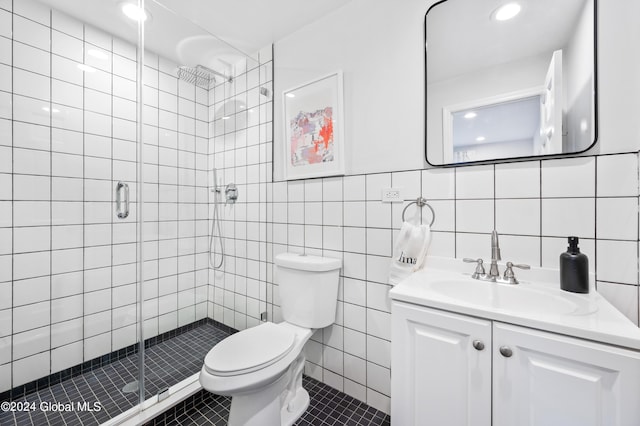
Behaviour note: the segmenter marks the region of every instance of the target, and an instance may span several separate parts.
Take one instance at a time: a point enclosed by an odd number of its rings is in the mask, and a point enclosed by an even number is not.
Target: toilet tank
[[[339,275],[341,260],[337,259],[288,253],[282,253],[275,257],[276,270],[275,281],[279,286],[282,318],[287,322],[306,328],[322,328],[333,324],[335,320],[338,295]]]

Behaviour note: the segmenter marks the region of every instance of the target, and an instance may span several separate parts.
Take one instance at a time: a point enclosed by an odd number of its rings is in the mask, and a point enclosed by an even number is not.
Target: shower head
[[[197,86],[207,89],[211,88],[212,84],[216,83],[216,76],[218,76],[229,82],[232,82],[232,77],[228,77],[221,73],[198,64],[196,67],[180,66],[177,71],[178,78],[189,83],[195,84]]]

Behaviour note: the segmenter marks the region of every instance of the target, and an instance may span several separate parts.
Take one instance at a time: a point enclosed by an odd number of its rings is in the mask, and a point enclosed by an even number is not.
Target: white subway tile
[[[14,40],[18,41],[43,50],[44,51],[49,51],[50,37],[50,29],[46,26],[29,19],[26,19],[18,15],[14,15],[13,24],[13,36]]]
[[[542,197],[591,197],[595,196],[595,164],[596,162],[594,157],[578,157],[576,158],[549,160],[542,161],[542,172],[541,193]]]
[[[107,353],[111,352],[111,332],[105,332],[105,333],[85,338],[84,345],[84,359],[85,361],[93,359],[103,355]],[[85,326],[85,333],[86,331],[86,324]]]
[[[491,232],[494,228],[494,200],[456,200],[456,232],[481,232],[479,233]]]
[[[13,116],[14,120],[43,125],[49,125],[50,119],[50,112],[51,108],[49,102],[44,100],[35,99],[17,95],[13,95]],[[1,100],[0,102],[0,109],[1,107]]]
[[[499,238],[501,249],[501,255],[503,262],[510,261],[515,264],[527,264],[533,267],[537,267],[541,265],[541,238],[537,236],[522,236],[500,235]],[[518,276],[518,269],[515,267],[514,271]],[[501,267],[501,272],[504,267]]]
[[[12,321],[13,323],[12,314],[12,309],[5,309],[0,311],[0,337],[11,336],[12,332]]]
[[[536,198],[540,196],[540,161],[526,162],[498,164],[495,167],[496,191],[495,198]]]
[[[19,175],[17,174],[13,176],[13,188],[14,200],[35,201],[45,201],[50,199],[50,187],[51,177],[45,176]]]
[[[55,152],[68,153],[70,154],[83,155],[83,133],[62,129],[55,129],[55,128],[51,130],[51,150]]]
[[[79,341],[63,346],[61,346],[51,350],[51,372],[55,373],[80,364],[83,362],[83,342]]]
[[[108,51],[111,51],[112,47],[112,39],[111,35],[96,28],[87,25],[85,28],[85,40],[86,42],[99,47]]]
[[[382,196],[382,190],[385,188],[391,187],[391,173],[382,173],[380,174],[374,174],[366,175],[366,199],[369,201],[380,201]]]
[[[26,253],[40,251],[45,251],[50,249],[50,236],[51,228],[48,226],[34,226],[30,227],[22,227],[14,228],[14,235],[15,239],[14,244],[14,253]]]
[[[375,390],[387,396],[391,395],[390,394],[390,369],[378,365],[367,361],[367,387]]]
[[[62,298],[51,300],[51,323],[58,323],[82,317],[83,315],[83,294]]]
[[[366,199],[365,184],[365,176],[361,175],[359,176],[348,176],[344,177],[344,201],[362,201]]]
[[[627,284],[638,285],[638,243],[639,242],[597,240],[597,259],[596,272],[598,281],[604,281]]]
[[[603,239],[636,240],[638,237],[638,197],[631,198],[598,198],[596,201],[596,215],[597,219],[596,228],[596,238]]]
[[[51,224],[51,217],[48,202],[34,201],[31,202],[27,201],[15,201],[13,205],[14,218],[13,223],[14,226],[45,226]]]
[[[344,306],[344,327],[357,331],[364,333],[367,332],[367,312],[366,308],[361,306],[345,303]],[[347,332],[345,329],[345,335]]]
[[[365,223],[366,215],[366,202],[345,202],[343,206],[344,210],[344,226],[350,226],[363,227],[367,224]]]
[[[576,236],[586,238],[595,238],[595,198],[559,198],[557,199],[542,199],[542,236]]]
[[[109,94],[111,94],[112,90],[112,74],[105,71],[96,68],[93,72],[84,72],[84,84],[85,88],[94,90]]]
[[[484,165],[482,166],[475,166],[459,168],[455,168],[455,175],[456,199],[480,199],[493,198],[494,194],[494,165]]]
[[[366,227],[391,228],[391,205],[388,203],[383,203],[379,201],[366,201]],[[361,217],[359,226],[362,226],[364,222]]]
[[[55,54],[79,63],[83,63],[84,44],[81,40],[77,38],[55,30],[52,31],[51,46],[51,52]]]
[[[529,235],[540,235],[540,199],[512,199],[510,200],[496,200],[496,230],[502,234]]]
[[[55,55],[51,55],[51,74],[54,79],[71,83],[81,86],[83,83],[83,71],[78,67],[78,63],[69,59]],[[45,61],[49,60],[48,55]],[[33,66],[29,69],[33,71]]]
[[[112,56],[111,52],[107,49],[103,49],[94,45],[86,43],[84,45],[84,63],[87,65],[96,69],[102,70],[110,74],[112,70]]]
[[[384,340],[371,336],[367,336],[367,360],[374,363],[387,368],[391,368],[390,360],[391,342]]]
[[[476,259],[481,258],[488,262],[487,260],[490,253],[490,248],[491,234],[485,234],[455,233],[456,240],[455,244],[456,250],[455,257],[459,259],[466,258],[472,258]]]
[[[0,37],[0,63],[2,63],[11,66],[12,62],[13,64],[12,57],[12,42],[10,38]],[[11,28],[10,26],[6,29],[8,30]]]
[[[382,229],[368,228],[366,233],[367,249],[367,254],[372,254],[382,256],[391,256],[392,248],[392,231],[389,229]]]
[[[52,251],[51,264],[51,270],[52,274],[59,274],[69,272],[79,271],[83,269],[83,251],[80,247],[75,249],[57,250]]]
[[[322,199],[324,202],[337,201],[343,201],[343,177],[333,177],[331,178],[323,178],[322,195]]]
[[[361,253],[365,253],[366,249],[366,228],[346,227],[344,228],[344,250],[350,252]]]
[[[51,87],[52,93],[52,102],[77,108],[83,108],[83,91],[82,86],[65,82],[53,78]]]
[[[48,325],[50,320],[50,301],[37,303],[16,307],[13,310],[13,332],[16,333],[41,327]]]
[[[50,355],[48,351],[15,361],[12,363],[13,375],[13,386],[15,387],[49,375],[50,371],[49,367],[50,363]]]
[[[634,152],[633,154],[611,155],[597,157],[597,182],[596,193],[598,197],[615,196],[634,196],[638,194],[638,156]]]
[[[12,15],[9,11],[0,9],[0,36],[5,37],[10,39],[12,36]]]
[[[40,302],[48,302],[50,295],[50,279],[47,275],[41,277],[14,281],[13,286],[13,305],[14,307],[27,305]]]
[[[15,6],[13,10],[14,14],[19,15],[33,21],[35,21],[45,26],[49,26],[51,20],[50,16],[51,10],[44,4],[38,1],[26,0],[21,0],[18,2],[14,2]]]
[[[75,19],[55,9],[52,9],[51,14],[52,27],[56,30],[80,39],[84,38],[84,26],[82,22]]]
[[[53,104],[51,109],[52,113],[51,117],[52,127],[55,127],[79,132],[83,131],[83,123],[82,110],[77,108],[55,104]]]
[[[388,313],[371,309],[366,309],[367,317],[367,334],[383,339],[391,341],[391,317],[390,313]]]

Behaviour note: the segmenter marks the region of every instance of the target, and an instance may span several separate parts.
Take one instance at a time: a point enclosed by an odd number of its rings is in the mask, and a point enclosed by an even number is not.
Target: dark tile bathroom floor
[[[16,412],[0,411],[0,425],[97,425],[115,417],[138,403],[137,387],[132,393],[123,392],[123,388],[138,378],[138,355],[134,354],[28,395],[15,401],[34,403],[35,410]],[[198,372],[202,365],[205,356],[212,346],[229,334],[211,323],[205,323],[197,327],[150,347],[145,350],[145,394],[147,398],[172,385]],[[53,404],[73,404],[87,402],[91,405],[95,402],[102,404],[100,411],[44,411],[40,409],[42,403],[47,408]]]
[[[103,423],[136,405],[138,401],[137,391],[129,393],[123,391],[124,386],[138,379],[138,355],[134,354],[25,396],[14,401],[35,403],[36,410],[17,412],[0,411],[0,425],[34,425],[38,426],[49,425],[89,426]],[[212,346],[227,336],[228,332],[211,323],[204,324],[145,349],[146,398],[200,371],[205,356]],[[309,409],[295,424],[300,426],[319,425],[390,425],[390,417],[347,395],[311,378],[304,377],[303,384],[309,393],[311,400]],[[205,391],[201,391],[151,421],[147,425],[226,425],[230,406],[230,398],[214,395]],[[47,406],[54,404],[74,404],[83,402],[101,404],[101,409],[96,411],[44,411],[39,408],[43,402]]]
[[[384,413],[373,408],[347,395],[312,378],[303,376],[303,385],[310,395],[310,406],[303,415],[294,425],[303,426],[322,426],[335,425],[362,426],[366,425],[385,426],[390,425],[390,417]],[[227,424],[231,399],[227,397],[212,394],[205,391],[201,391],[149,422],[144,426],[173,426],[210,425],[223,426]]]

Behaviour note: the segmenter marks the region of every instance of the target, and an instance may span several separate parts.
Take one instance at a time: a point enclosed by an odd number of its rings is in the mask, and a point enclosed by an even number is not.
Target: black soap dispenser
[[[567,252],[560,254],[560,281],[561,289],[566,291],[578,293],[589,293],[588,257],[580,251],[578,246],[579,238],[571,235],[568,239],[568,245]]]

